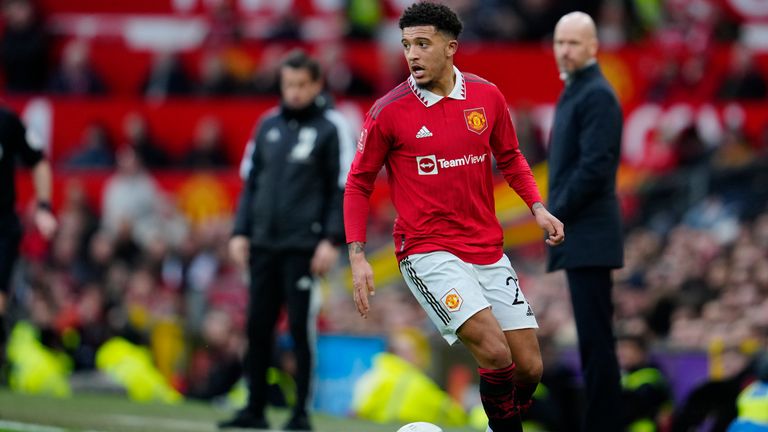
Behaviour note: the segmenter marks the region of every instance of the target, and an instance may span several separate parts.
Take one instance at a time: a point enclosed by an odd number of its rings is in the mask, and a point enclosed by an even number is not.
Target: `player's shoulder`
[[[500,98],[503,99],[500,89],[493,83],[475,74],[469,73],[463,73],[465,85],[469,94],[473,94],[484,99],[488,98],[489,99],[496,100]]]
[[[462,72],[465,81],[468,85],[470,84],[484,86],[490,86],[496,89],[496,85],[489,81],[475,74],[466,72]]]
[[[402,99],[411,93],[411,89],[407,81],[403,81],[403,82],[391,90],[386,94],[375,102],[367,114],[372,118],[375,119],[387,108],[391,109],[394,103]]]

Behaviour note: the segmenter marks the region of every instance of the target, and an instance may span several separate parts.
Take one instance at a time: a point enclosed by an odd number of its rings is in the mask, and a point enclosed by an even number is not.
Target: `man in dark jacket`
[[[615,94],[603,76],[596,60],[598,45],[594,21],[582,12],[573,12],[562,17],[555,28],[554,52],[565,87],[557,104],[549,152],[549,208],[568,228],[568,241],[557,248],[549,248],[549,271],[565,269],[571,294],[579,342],[582,370],[585,379],[587,403],[583,429],[592,432],[615,432],[621,430],[621,398],[620,377],[615,350],[615,340],[612,326],[611,269],[623,266],[621,217],[615,190],[615,179],[620,156],[622,113]]]
[[[11,277],[19,252],[19,246],[22,236],[22,226],[15,211],[16,199],[15,175],[17,161],[30,168],[34,186],[36,205],[34,216],[35,226],[45,239],[50,239],[56,230],[57,222],[51,208],[52,184],[52,174],[50,165],[43,151],[43,144],[35,134],[28,131],[17,114],[4,106],[0,106],[0,375],[3,371],[6,331],[11,327],[7,319],[11,296]]]
[[[250,295],[247,330],[249,345],[245,361],[245,370],[249,379],[249,398],[247,406],[233,419],[219,426],[269,429],[264,414],[267,395],[266,373],[273,356],[273,333],[282,305],[286,305],[296,364],[297,401],[292,416],[284,430],[311,430],[307,405],[311,378],[313,333],[316,308],[315,276],[322,276],[334,265],[338,257],[337,245],[344,244],[342,212],[343,187],[354,150],[353,135],[340,113],[330,108],[322,90],[322,80],[318,63],[299,50],[287,56],[280,69],[282,105],[263,117],[246,151],[241,173],[247,176],[236,217],[233,236],[229,245],[232,258],[243,266],[250,265]]]

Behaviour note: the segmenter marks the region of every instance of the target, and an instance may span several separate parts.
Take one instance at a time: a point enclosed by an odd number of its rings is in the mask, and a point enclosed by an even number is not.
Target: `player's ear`
[[[458,41],[454,39],[450,40],[449,40],[446,46],[446,57],[450,57],[454,56],[457,51],[458,47]]]

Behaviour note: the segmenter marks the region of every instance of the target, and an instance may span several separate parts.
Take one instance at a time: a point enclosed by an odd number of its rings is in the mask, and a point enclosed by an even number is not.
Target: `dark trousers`
[[[566,270],[578,336],[582,371],[584,379],[586,403],[582,431],[589,432],[619,432],[623,430],[622,421],[620,376],[615,347],[615,339],[612,326],[613,314],[611,269],[607,268],[593,267]]]
[[[5,305],[4,309],[0,309],[0,372],[5,358],[5,344],[10,323],[8,319],[9,314],[7,308],[10,307],[11,299],[10,287],[12,272],[19,253],[19,246],[21,239],[21,229],[17,218],[12,214],[0,215],[0,295],[5,297]]]
[[[20,225],[15,215],[4,215],[0,214],[0,293],[6,294],[6,301],[9,295],[11,275],[14,265],[18,257],[20,243],[22,234]],[[0,315],[5,311],[0,310]]]
[[[274,334],[275,327],[282,305],[286,305],[296,364],[295,378],[297,389],[297,402],[294,411],[301,414],[306,410],[312,371],[312,360],[314,340],[315,318],[314,313],[310,314],[311,296],[315,284],[310,271],[310,262],[313,252],[307,251],[281,251],[251,250],[250,273],[251,277],[247,327],[248,345],[244,368],[248,377],[249,387],[249,399],[247,409],[257,416],[263,416],[267,400],[267,390],[266,373],[273,360],[275,339]]]

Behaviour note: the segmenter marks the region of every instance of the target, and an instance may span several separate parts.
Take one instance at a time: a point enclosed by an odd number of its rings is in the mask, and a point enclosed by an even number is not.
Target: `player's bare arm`
[[[547,210],[541,202],[535,202],[531,208],[537,223],[541,228],[547,232],[548,236],[545,242],[552,247],[560,244],[565,240],[564,228],[564,224]]]
[[[363,242],[350,242],[348,246],[350,265],[352,273],[353,285],[353,297],[358,311],[364,319],[366,318],[370,307],[368,295],[375,295],[373,275],[373,271],[365,256]]]

